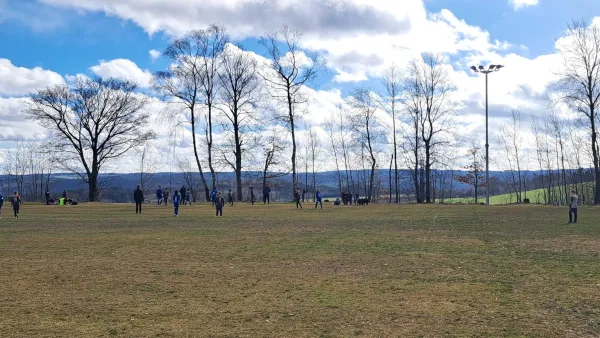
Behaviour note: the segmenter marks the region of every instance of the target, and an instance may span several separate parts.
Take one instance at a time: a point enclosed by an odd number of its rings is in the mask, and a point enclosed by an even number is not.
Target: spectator
[[[142,212],[142,204],[144,200],[144,196],[143,192],[140,187],[140,185],[137,185],[137,187],[135,191],[134,192],[134,199],[136,206],[136,214],[141,214]]]

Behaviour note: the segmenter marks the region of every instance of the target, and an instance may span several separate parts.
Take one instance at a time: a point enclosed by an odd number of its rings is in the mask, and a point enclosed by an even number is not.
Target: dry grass
[[[224,210],[225,218],[215,218],[210,206],[183,207],[179,218],[172,217],[171,208],[146,206],[143,216],[132,215],[133,205],[83,205],[64,208],[24,205],[20,220],[5,217],[0,222],[0,330],[2,336],[92,337],[124,336],[129,337],[344,337],[439,336],[516,337],[599,337],[600,329],[600,209],[582,208],[580,225],[565,225],[566,209],[549,207],[403,206],[336,207],[297,210],[291,205],[239,205]]]

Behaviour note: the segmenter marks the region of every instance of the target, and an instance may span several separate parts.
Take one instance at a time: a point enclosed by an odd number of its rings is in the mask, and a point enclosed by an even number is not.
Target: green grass
[[[20,220],[10,218],[5,207],[0,224],[0,330],[2,336],[29,337],[413,337],[475,336],[480,337],[600,337],[600,208],[581,208],[581,224],[567,226],[565,208],[538,206],[415,206],[373,205],[366,207],[335,207],[295,209],[294,205],[239,205],[225,209],[223,218],[215,218],[209,205],[182,207],[180,218],[174,218],[170,207],[145,206],[144,215],[134,215],[132,205],[83,205],[67,207],[23,206]]]
[[[538,204],[546,204],[547,189],[534,189],[522,192],[522,198],[529,198],[531,203]],[[490,196],[490,205],[499,205],[516,203],[517,200],[515,192],[510,194],[506,194]],[[456,198],[452,199],[452,203],[474,203],[475,201],[474,197],[470,198]],[[593,181],[588,183],[584,183],[584,187],[589,190],[586,194],[591,195],[593,185]],[[562,193],[558,186],[556,186],[551,188],[553,192],[558,196]],[[485,202],[485,191],[479,196],[479,203]],[[569,185],[567,185],[567,191],[573,188]],[[551,200],[551,204],[555,202]]]

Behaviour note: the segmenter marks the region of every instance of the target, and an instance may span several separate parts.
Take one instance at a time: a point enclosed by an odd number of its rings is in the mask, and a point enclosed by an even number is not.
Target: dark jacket
[[[301,196],[299,191],[297,190],[294,195],[294,196],[296,200],[300,200]]]
[[[144,200],[144,195],[142,190],[140,189],[136,189],[134,192],[134,201],[137,202],[143,202]]]
[[[180,194],[175,193],[173,196],[173,202],[174,206],[179,206],[180,202],[181,202],[181,198]]]
[[[223,208],[225,204],[225,201],[223,197],[221,196],[222,197],[217,197],[215,203],[215,207],[218,208]]]
[[[13,209],[17,210],[19,209],[22,202],[20,196],[16,196],[16,197],[13,196],[11,201]]]
[[[267,195],[270,194],[271,190],[268,186],[265,186],[263,189],[263,195]]]

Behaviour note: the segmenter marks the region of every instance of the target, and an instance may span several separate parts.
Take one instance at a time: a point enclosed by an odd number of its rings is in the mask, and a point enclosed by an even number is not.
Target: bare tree
[[[375,171],[377,164],[376,155],[376,145],[378,141],[378,131],[379,123],[375,115],[378,107],[373,94],[369,89],[364,88],[360,88],[352,91],[350,100],[350,104],[355,110],[352,120],[352,124],[353,128],[359,137],[358,139],[361,143],[362,149],[366,149],[369,157],[368,161],[371,165],[370,175],[368,181],[364,186],[369,188],[366,192],[368,200],[373,197],[373,191],[375,176]]]
[[[444,137],[452,128],[451,119],[459,104],[452,99],[455,88],[444,65],[443,55],[438,54],[424,53],[420,59],[414,60],[409,64],[409,77],[407,93],[410,111],[417,117],[424,153],[425,187],[425,199],[427,203],[431,202],[432,167],[435,161],[436,150],[438,146],[449,142]]]
[[[243,158],[250,144],[246,144],[252,139],[250,132],[256,129],[259,118],[258,104],[260,87],[260,83],[257,74],[257,62],[252,56],[242,50],[235,51],[232,46],[222,54],[222,69],[219,75],[220,85],[222,89],[219,96],[220,101],[224,107],[221,111],[226,121],[225,130],[233,139],[226,143],[233,146],[222,152],[222,159],[235,171],[237,188],[236,193],[238,202],[243,199],[242,178]],[[233,153],[233,160],[229,158],[228,153]]]
[[[313,195],[316,194],[316,171],[318,168],[318,161],[321,153],[320,148],[320,144],[319,139],[314,130],[313,132],[313,128],[309,128],[309,132],[308,147],[310,159],[312,167],[312,189]]]
[[[477,145],[473,144],[471,148],[468,151],[468,155],[470,158],[470,163],[463,168],[467,171],[465,175],[459,175],[455,176],[456,180],[462,183],[468,184],[474,188],[475,199],[475,203],[478,203],[478,189],[482,187],[486,187],[487,183],[485,179],[484,171],[482,167],[482,160],[480,152],[480,149]]]
[[[66,168],[76,173],[88,186],[90,203],[98,200],[99,184],[98,177],[102,167],[110,161],[120,157],[132,149],[154,137],[154,132],[144,130],[149,116],[144,110],[147,101],[143,97],[136,93],[137,85],[131,82],[116,79],[86,78],[78,78],[67,85],[60,85],[41,90],[30,96],[31,100],[26,111],[31,119],[38,121],[54,135],[51,141]],[[73,167],[68,163],[77,163]]]
[[[398,114],[401,108],[401,97],[403,89],[402,87],[403,79],[400,71],[395,65],[391,65],[383,74],[382,83],[385,87],[385,91],[383,108],[392,117],[392,130],[393,152],[394,174],[395,203],[399,203],[399,180],[398,161],[397,128],[396,126]],[[390,185],[390,196],[392,193],[392,189]]]
[[[167,70],[155,73],[153,77],[153,87],[159,92],[164,95],[175,98],[177,104],[181,104],[184,108],[185,123],[191,126],[193,148],[197,167],[204,188],[206,200],[210,200],[210,190],[204,175],[198,151],[198,146],[196,138],[198,124],[201,120],[199,115],[202,107],[206,108],[207,113],[206,118],[207,126],[206,130],[208,150],[208,161],[212,179],[212,186],[215,187],[216,177],[212,164],[212,147],[213,143],[212,134],[212,113],[215,103],[217,92],[216,88],[219,63],[218,58],[228,40],[223,27],[214,25],[205,30],[197,30],[189,32],[183,37],[172,42],[163,53],[163,57],[168,60],[170,65]]]
[[[140,187],[144,194],[145,195],[151,195],[155,184],[155,177],[156,173],[159,168],[160,164],[160,159],[156,153],[155,147],[152,143],[148,142],[135,149],[139,160],[140,179]]]
[[[292,184],[291,195],[293,196],[298,181],[296,164],[297,146],[296,134],[297,114],[297,106],[308,101],[301,91],[308,82],[315,78],[323,64],[315,58],[311,58],[300,50],[299,45],[302,34],[298,31],[285,25],[281,31],[261,37],[260,42],[266,49],[269,61],[266,66],[270,71],[261,74],[271,91],[272,96],[281,104],[285,105],[286,115],[281,117],[291,133],[292,143],[291,165],[292,169]]]
[[[516,196],[516,201],[521,204],[523,201],[522,197],[524,181],[522,173],[522,164],[524,156],[523,138],[522,133],[521,126],[523,122],[520,111],[513,109],[510,116],[509,120],[503,124],[499,138],[505,152],[511,175],[513,190]]]
[[[200,176],[196,170],[194,170],[193,165],[187,159],[181,160],[181,158],[178,162],[180,171],[182,172],[183,178],[185,182],[186,186],[189,189],[192,200],[192,202],[196,202],[198,197],[199,192],[201,188]],[[182,198],[186,198],[183,195]]]
[[[344,180],[340,166],[339,155],[340,151],[339,147],[340,141],[337,136],[335,123],[336,123],[334,118],[328,118],[325,123],[325,129],[329,138],[330,144],[330,155],[332,155],[335,161],[336,171],[336,179],[340,196],[344,189]]]
[[[267,180],[283,176],[287,174],[287,172],[271,172],[273,167],[278,167],[282,165],[282,155],[285,149],[285,147],[281,139],[277,136],[273,134],[268,139],[266,144],[264,148],[264,158],[262,171],[263,187],[267,186]]]
[[[600,28],[596,25],[590,25],[586,22],[574,20],[561,40],[563,44],[559,46],[559,52],[563,59],[563,67],[558,73],[559,80],[553,86],[554,91],[558,96],[561,102],[565,104],[573,111],[585,118],[590,132],[592,153],[595,176],[595,196],[594,201],[596,205],[600,204],[600,161],[597,125],[599,121],[598,109],[600,105]]]

